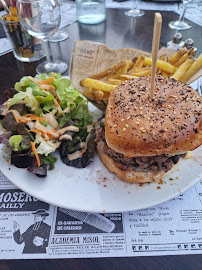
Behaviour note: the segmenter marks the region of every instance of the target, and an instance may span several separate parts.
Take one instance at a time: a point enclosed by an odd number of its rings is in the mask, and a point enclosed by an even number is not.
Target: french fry
[[[169,77],[169,73],[165,71],[162,70],[161,72],[161,76],[164,77]]]
[[[133,61],[129,60],[128,61],[129,63],[127,72],[131,70],[132,69],[134,65]]]
[[[133,64],[135,64],[137,62],[138,58],[139,57],[134,57],[132,60]]]
[[[167,64],[168,60],[168,55],[166,54],[161,56],[160,55],[160,60],[166,62]],[[166,77],[170,76],[169,75],[169,73],[163,70],[161,72],[161,76]]]
[[[175,67],[178,67],[182,64],[187,60],[189,56],[188,57],[188,53],[186,53],[182,55],[174,64]]]
[[[175,72],[177,68],[174,66],[161,60],[157,60],[157,68],[161,68],[160,69],[165,71],[171,74],[175,74],[173,73]],[[150,58],[145,58],[144,63],[145,66],[152,66],[152,59]]]
[[[181,58],[182,55],[186,53],[187,53],[187,49],[186,48],[182,48],[172,56],[169,60],[169,61],[172,65],[180,58]]]
[[[180,81],[180,79],[186,72],[192,64],[192,63],[195,61],[191,59],[187,59],[183,64],[181,64],[174,74],[170,77],[172,78],[176,78],[175,79]]]
[[[106,81],[114,85],[119,85],[123,82],[119,79],[109,79]]]
[[[107,105],[109,96],[114,89],[125,81],[142,76],[150,76],[151,74],[152,59],[143,56],[137,57],[132,60],[128,60],[124,59],[118,63],[107,69],[101,72],[88,77],[81,80],[80,84],[85,88],[84,95],[90,100],[98,104]],[[183,48],[176,52],[170,59],[170,64],[168,61],[168,56],[167,54],[160,56],[160,60],[157,60],[157,66],[156,73],[164,77],[168,77],[173,78],[182,82],[187,82],[202,66],[202,53],[194,62],[193,58],[195,53],[194,48],[188,50]]]
[[[102,100],[104,96],[104,93],[102,91],[98,91],[91,88],[86,88],[88,89],[85,89],[84,93],[84,97],[85,95],[88,99],[93,100]]]
[[[169,55],[165,54],[160,56],[160,60],[165,61],[163,62],[168,62],[168,56]]]
[[[132,78],[137,78],[139,77],[135,76],[124,74],[126,75],[120,75],[120,79],[127,80],[134,79]]]
[[[177,61],[178,56],[178,52],[176,52],[169,60],[170,63],[173,64]]]
[[[125,63],[125,65],[118,70],[117,71],[116,73],[108,76],[107,75],[107,79],[111,78],[114,79],[118,79],[120,74],[126,74],[130,65],[130,62],[128,60],[124,59]]]
[[[137,60],[133,68],[133,69],[137,67],[140,68],[142,68],[144,63],[144,58],[145,60],[144,56],[140,56]]]
[[[187,82],[191,76],[192,77],[202,66],[202,52],[199,56],[193,63],[184,75],[181,77],[180,81],[183,82]]]
[[[151,69],[142,68],[138,68],[140,69],[134,70],[133,71],[131,70],[132,71],[128,74],[132,76],[137,76],[138,77],[151,75]]]
[[[193,58],[195,54],[194,47],[193,47],[189,50],[188,54],[190,59],[191,58],[192,59]]]
[[[106,98],[108,98],[110,96],[111,92],[103,92],[104,96],[103,99]]]
[[[123,60],[122,61],[105,70],[99,73],[89,76],[89,78],[95,79],[99,80],[111,75],[111,76],[117,73],[118,71],[119,70],[125,66],[126,66],[126,62],[127,61]]]
[[[81,80],[80,84],[83,86],[95,89],[96,90],[104,91],[108,92],[112,92],[116,87],[116,85],[109,84],[101,81],[90,78],[85,78]]]

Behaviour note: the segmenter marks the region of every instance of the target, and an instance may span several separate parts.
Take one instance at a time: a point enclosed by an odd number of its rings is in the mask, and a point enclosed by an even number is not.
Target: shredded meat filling
[[[134,170],[139,171],[151,171],[155,172],[159,171],[163,171],[167,172],[171,169],[173,165],[177,163],[182,155],[176,155],[171,157],[164,155],[156,156],[152,156],[132,157],[130,158],[125,156],[122,154],[115,151],[108,147],[108,146],[105,140],[105,132],[104,127],[100,126],[99,126],[97,130],[96,137],[95,141],[97,144],[98,151],[103,152],[108,155],[114,160],[126,166],[131,166]]]

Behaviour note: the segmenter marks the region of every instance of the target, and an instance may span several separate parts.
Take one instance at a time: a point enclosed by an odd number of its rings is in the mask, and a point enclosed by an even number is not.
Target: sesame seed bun
[[[148,156],[154,156],[164,154],[174,154],[193,150],[202,144],[202,99],[198,93],[188,85],[175,80],[158,76],[155,80],[154,98],[151,102],[149,99],[150,77],[143,77],[137,78],[124,82],[113,91],[110,96],[107,107],[105,121],[105,133],[107,145],[115,151],[129,157]]]

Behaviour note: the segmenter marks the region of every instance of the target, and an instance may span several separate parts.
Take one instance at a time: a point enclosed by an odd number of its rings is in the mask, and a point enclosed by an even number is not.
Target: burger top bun
[[[118,152],[130,157],[141,156],[151,156],[165,154],[175,154],[193,150],[202,144],[202,99],[198,93],[188,85],[181,83],[174,79],[170,79],[159,76],[155,78],[154,99],[150,100],[149,96],[150,90],[150,77],[143,77],[137,78],[124,82],[113,91],[110,96],[107,107],[105,121],[105,129],[106,141],[109,147]]]

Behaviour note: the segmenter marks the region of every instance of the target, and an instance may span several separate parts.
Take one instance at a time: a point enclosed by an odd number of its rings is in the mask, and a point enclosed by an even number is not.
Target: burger
[[[111,93],[106,110],[105,123],[98,126],[96,136],[97,150],[101,160],[106,167],[112,172],[116,174],[121,180],[132,183],[140,183],[156,181],[173,171],[187,152],[195,149],[202,144],[202,99],[196,91],[186,84],[181,83],[174,79],[159,76],[155,78],[154,98],[150,101],[150,77],[144,77],[136,78],[124,82]]]

